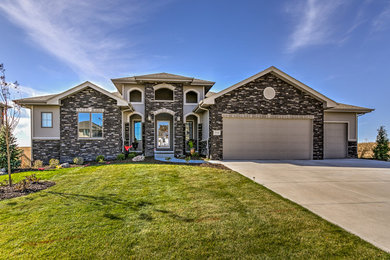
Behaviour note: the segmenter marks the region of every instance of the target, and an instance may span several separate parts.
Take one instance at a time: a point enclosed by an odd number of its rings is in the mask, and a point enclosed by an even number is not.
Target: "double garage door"
[[[312,159],[312,120],[308,119],[280,119],[246,118],[237,118],[223,117],[223,159]]]
[[[266,160],[271,159],[312,159],[313,135],[312,124],[312,120],[308,119],[280,119],[246,118],[223,117],[223,159],[262,159]],[[347,155],[347,124],[337,123],[324,123],[324,158],[345,158]]]

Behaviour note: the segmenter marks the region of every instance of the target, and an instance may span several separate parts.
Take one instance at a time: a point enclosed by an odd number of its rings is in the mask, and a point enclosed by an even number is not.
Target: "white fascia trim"
[[[32,140],[60,140],[60,137],[32,137]]]
[[[117,105],[120,106],[129,106],[129,103],[123,99],[111,93],[99,86],[88,81],[85,82],[66,91],[61,93],[50,99],[47,102],[48,105],[60,105],[60,100],[70,95],[78,92],[88,87],[90,87],[95,90],[100,92],[117,101]]]
[[[223,90],[204,100],[204,104],[214,104],[215,99],[229,92],[250,82],[268,73],[272,72],[281,77],[293,85],[302,90],[321,100],[326,102],[327,107],[333,107],[337,105],[337,103],[306,85],[290,76],[282,71],[273,66],[272,66],[250,77]]]

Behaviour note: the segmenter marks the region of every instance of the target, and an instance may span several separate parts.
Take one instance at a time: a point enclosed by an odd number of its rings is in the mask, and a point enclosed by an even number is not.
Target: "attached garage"
[[[347,141],[348,137],[348,123],[324,123],[324,159],[334,159],[345,158],[347,157],[348,145]]]
[[[248,118],[248,115],[225,115],[223,118],[223,159],[312,159],[313,138],[312,119],[310,116],[284,116],[274,117],[261,115]]]

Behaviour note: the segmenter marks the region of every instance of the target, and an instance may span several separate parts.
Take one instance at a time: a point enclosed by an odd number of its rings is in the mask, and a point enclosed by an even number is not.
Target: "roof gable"
[[[313,89],[292,77],[280,70],[273,66],[272,66],[248,78],[229,87],[207,98],[202,102],[205,104],[210,104],[208,105],[214,104],[216,98],[217,98],[254,80],[263,76],[268,73],[272,73],[279,77],[283,80],[303,91],[304,91],[316,98],[326,103],[326,107],[333,107],[337,105],[337,103],[331,99]]]
[[[46,104],[51,105],[60,105],[60,101],[68,96],[76,93],[84,89],[89,87],[97,91],[102,93],[111,98],[117,101],[117,105],[120,106],[129,106],[128,102],[122,98],[114,94],[109,92],[95,84],[92,83],[88,81],[87,81],[83,83],[52,97],[46,101]]]

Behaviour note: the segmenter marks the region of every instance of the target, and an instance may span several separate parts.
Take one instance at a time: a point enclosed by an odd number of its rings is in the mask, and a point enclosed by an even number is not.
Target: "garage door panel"
[[[324,123],[324,158],[328,159],[332,159],[347,158],[347,129],[348,125],[345,123]]]
[[[307,119],[266,119],[230,118],[223,118],[223,149],[224,159],[311,159],[312,143],[312,121]]]

